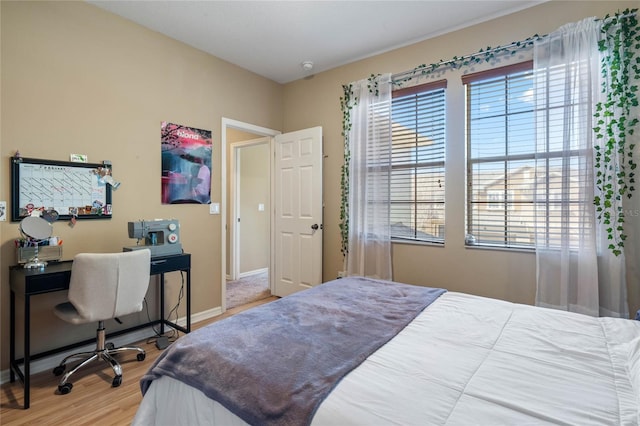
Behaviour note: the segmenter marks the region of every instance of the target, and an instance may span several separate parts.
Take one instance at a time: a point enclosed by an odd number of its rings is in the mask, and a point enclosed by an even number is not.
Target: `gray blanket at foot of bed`
[[[200,390],[209,397],[218,401],[249,424],[305,425],[310,423],[318,406],[343,377],[398,333],[445,290],[360,278],[345,278],[326,283],[240,313],[195,331],[178,339],[158,358],[151,369],[141,380],[141,389],[144,394],[153,380],[165,375],[181,381]]]

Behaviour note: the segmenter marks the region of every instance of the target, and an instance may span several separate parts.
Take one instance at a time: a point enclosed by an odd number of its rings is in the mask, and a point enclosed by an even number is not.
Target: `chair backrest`
[[[136,312],[141,311],[149,283],[150,275],[150,250],[145,249],[126,252],[112,253],[80,253],[75,256],[73,261],[68,298],[82,317],[92,321],[101,321]]]

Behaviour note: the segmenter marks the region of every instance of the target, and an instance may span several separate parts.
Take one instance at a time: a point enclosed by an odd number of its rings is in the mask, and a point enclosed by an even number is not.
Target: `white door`
[[[323,233],[322,218],[323,212],[322,189],[322,127],[317,127],[275,136],[275,189],[274,206],[275,210],[274,227],[275,246],[274,267],[274,295],[284,296],[322,283],[322,253]]]

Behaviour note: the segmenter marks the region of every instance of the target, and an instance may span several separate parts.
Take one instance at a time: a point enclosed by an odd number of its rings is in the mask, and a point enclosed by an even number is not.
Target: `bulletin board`
[[[110,167],[110,164],[86,163],[47,160],[30,158],[14,157],[11,160],[11,221],[18,221],[25,217],[30,215],[33,210],[55,210],[58,214],[60,219],[108,219],[112,217],[112,188],[95,172],[100,168]]]

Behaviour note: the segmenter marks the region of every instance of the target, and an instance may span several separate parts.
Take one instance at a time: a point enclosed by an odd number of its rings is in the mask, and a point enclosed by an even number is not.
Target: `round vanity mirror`
[[[38,260],[38,243],[50,238],[53,232],[53,227],[51,223],[43,218],[38,216],[28,216],[21,220],[19,228],[21,233],[25,237],[35,243],[35,254],[33,258],[23,266],[26,268],[43,268],[46,266],[46,262]]]

